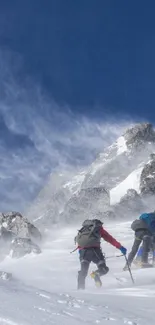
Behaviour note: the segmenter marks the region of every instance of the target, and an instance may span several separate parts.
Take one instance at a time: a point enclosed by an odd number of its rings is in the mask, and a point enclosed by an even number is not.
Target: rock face
[[[4,250],[9,251],[10,251],[11,248],[13,252],[12,257],[19,255],[22,256],[33,251],[34,250],[36,250],[36,252],[40,252],[39,246],[37,245],[41,240],[41,234],[37,228],[32,224],[28,221],[28,219],[24,217],[18,212],[11,212],[7,213],[1,213],[0,216],[0,223],[1,231],[0,235],[1,245]],[[20,246],[20,254],[18,254],[19,246]],[[19,244],[20,241],[20,245]]]
[[[12,258],[19,258],[27,254],[33,253],[32,252],[36,254],[40,254],[41,252],[41,250],[38,245],[33,242],[32,241],[30,238],[18,238],[18,237],[14,239],[11,244],[11,254]]]
[[[83,182],[82,187],[86,187],[103,186],[110,190],[127,177],[142,161],[144,162],[148,160],[148,156],[152,153],[153,149],[155,146],[155,133],[151,124],[147,123],[139,124],[129,129],[113,144],[102,153],[99,156],[96,160],[90,167],[87,173]]]
[[[136,201],[137,203],[137,200],[141,200],[140,197],[136,191],[137,190],[132,189],[128,189],[126,194],[121,198],[120,203],[125,205],[131,202],[132,202],[132,203]]]
[[[152,124],[148,123],[144,123],[142,124],[138,124],[131,128],[127,130],[124,136],[126,141],[126,144],[129,149],[132,148],[139,148],[143,147],[145,143],[154,143],[155,141],[155,132],[153,128]]]
[[[113,206],[114,212],[117,217],[123,219],[127,217],[125,216],[131,217],[141,214],[144,210],[145,212],[146,207],[140,195],[133,189],[128,189],[126,194],[122,197],[119,203]]]
[[[103,213],[104,212],[109,208],[110,204],[110,199],[109,192],[103,187],[95,187],[93,188],[81,189],[78,193],[72,196],[65,206],[62,216],[62,217],[65,221],[72,222],[77,220],[81,220],[89,218],[94,217],[99,213]]]
[[[145,195],[152,195],[154,194],[155,196],[155,154],[152,154],[150,157],[150,161],[146,164],[142,172],[140,182],[140,189],[142,194]]]
[[[130,128],[110,146],[104,149],[93,163],[84,171],[80,171],[78,174],[69,176],[61,174],[52,176],[48,184],[39,196],[39,204],[35,202],[31,210],[31,218],[38,218],[37,221],[40,226],[48,227],[54,223],[78,222],[91,217],[99,216],[108,219],[133,217],[142,212],[150,209],[150,204],[148,200],[148,195],[154,195],[155,191],[155,131],[150,123],[137,124]],[[117,201],[117,204],[110,206],[110,197],[112,189],[121,189],[120,201]],[[134,186],[137,181],[138,185]]]

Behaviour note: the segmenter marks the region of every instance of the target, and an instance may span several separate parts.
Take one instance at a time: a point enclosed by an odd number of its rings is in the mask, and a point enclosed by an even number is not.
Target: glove
[[[120,250],[124,256],[125,254],[126,256],[127,251],[128,250],[124,247],[122,246],[121,245]]]

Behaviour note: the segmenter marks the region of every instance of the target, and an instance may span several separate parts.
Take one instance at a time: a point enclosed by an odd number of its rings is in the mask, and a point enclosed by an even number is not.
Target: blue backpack
[[[140,216],[139,219],[144,221],[147,225],[149,231],[154,235],[155,235],[155,212],[151,212],[153,213],[145,213]]]

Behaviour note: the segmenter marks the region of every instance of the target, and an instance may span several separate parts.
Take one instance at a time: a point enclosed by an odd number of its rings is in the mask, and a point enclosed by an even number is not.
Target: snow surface
[[[119,155],[126,151],[127,151],[127,147],[125,138],[122,136],[118,138],[117,141],[117,145],[118,149],[117,154]]]
[[[52,324],[61,325],[81,325],[85,324],[118,325],[154,325],[155,288],[155,277],[153,269],[133,270],[133,274],[136,284],[133,286],[128,272],[123,272],[122,268],[125,262],[123,257],[115,257],[120,252],[107,243],[103,242],[103,249],[107,257],[107,264],[110,268],[109,272],[103,279],[103,287],[99,289],[95,288],[93,280],[88,276],[85,291],[76,291],[76,278],[79,265],[77,250],[74,254],[69,254],[73,248],[74,236],[77,229],[64,229],[51,234],[54,241],[48,240],[44,246],[42,254],[36,256],[30,255],[18,260],[11,260],[8,256],[1,264],[1,269],[12,272],[14,278],[10,281],[0,280],[0,292],[1,296],[0,313],[0,325],[48,325]],[[124,245],[130,250],[133,238],[133,233],[130,228],[130,222],[109,225],[105,228]],[[94,265],[90,265],[90,272],[94,269]]]
[[[140,178],[143,168],[143,166],[140,167],[132,172],[127,178],[110,191],[110,204],[112,205],[120,202],[120,200],[126,193],[128,189],[135,189],[139,194],[140,186]]]

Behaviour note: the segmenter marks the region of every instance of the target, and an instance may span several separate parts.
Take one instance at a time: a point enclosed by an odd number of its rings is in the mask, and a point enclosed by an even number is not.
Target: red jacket
[[[100,235],[101,233],[101,238],[102,238],[106,241],[108,242],[115,247],[119,249],[121,248],[119,247],[123,246],[114,238],[102,227],[101,226]]]
[[[102,238],[106,241],[108,242],[115,247],[119,249],[121,248],[119,247],[123,246],[114,238],[102,227],[100,228],[100,232],[101,238]],[[84,249],[88,247],[80,247],[78,246],[79,249]],[[96,245],[95,247],[100,247],[100,245]]]

